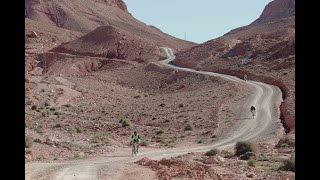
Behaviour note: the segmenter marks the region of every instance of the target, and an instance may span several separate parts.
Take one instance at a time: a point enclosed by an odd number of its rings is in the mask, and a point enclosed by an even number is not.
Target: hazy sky
[[[239,27],[249,24],[259,17],[265,6],[273,0],[124,0],[128,7],[129,12],[137,19],[149,25],[154,25],[166,33],[179,38],[184,39],[186,33],[186,40],[200,43],[219,37],[233,29]]]

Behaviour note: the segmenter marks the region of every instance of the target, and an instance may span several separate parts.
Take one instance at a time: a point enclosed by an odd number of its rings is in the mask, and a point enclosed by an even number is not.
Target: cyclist
[[[254,106],[251,106],[250,110],[251,108],[251,112],[254,118],[255,108]]]
[[[131,143],[137,143],[137,153],[138,151],[140,142],[140,138],[139,133],[138,135],[136,131],[134,131],[134,133],[131,138]]]

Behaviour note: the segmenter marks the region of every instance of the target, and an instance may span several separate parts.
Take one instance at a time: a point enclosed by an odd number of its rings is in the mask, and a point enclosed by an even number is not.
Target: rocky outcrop
[[[295,16],[295,0],[275,0],[271,2],[265,7],[265,8],[263,12],[257,20],[250,24],[251,25],[259,25],[265,23],[266,23],[288,17]]]
[[[112,26],[102,26],[97,28],[93,31],[87,34],[76,40],[59,46],[49,51],[52,52],[56,52],[72,54],[77,55],[82,55],[94,57],[101,57],[113,59],[120,59],[134,61],[141,63],[145,62],[155,57],[160,55],[160,51],[158,47],[154,44],[150,42],[146,39],[133,35],[126,31],[124,31],[119,28]]]

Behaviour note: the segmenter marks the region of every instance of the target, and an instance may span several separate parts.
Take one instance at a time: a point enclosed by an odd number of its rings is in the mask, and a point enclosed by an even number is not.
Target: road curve
[[[165,60],[157,62],[158,65],[204,75],[220,77],[238,83],[243,83],[253,88],[255,93],[250,96],[239,110],[241,112],[240,119],[244,119],[237,123],[234,128],[229,131],[223,138],[217,140],[214,144],[189,148],[154,149],[150,149],[146,148],[142,149],[138,156],[134,158],[130,157],[131,151],[130,147],[124,152],[111,155],[113,156],[104,156],[90,159],[52,163],[33,162],[25,164],[25,172],[26,180],[33,179],[52,179],[56,180],[65,179],[115,179],[118,171],[126,164],[135,162],[143,157],[147,157],[151,159],[158,159],[170,157],[191,152],[203,152],[215,147],[221,149],[233,146],[238,140],[254,140],[268,134],[275,133],[280,123],[279,115],[277,112],[277,106],[282,100],[282,95],[280,89],[277,87],[259,82],[249,81],[244,81],[236,77],[211,72],[192,70],[194,69],[179,67],[168,63],[175,59],[175,56],[172,49],[163,47],[164,50],[168,58]],[[255,118],[250,118],[249,106],[255,105],[257,113]],[[104,176],[100,175],[103,170]]]

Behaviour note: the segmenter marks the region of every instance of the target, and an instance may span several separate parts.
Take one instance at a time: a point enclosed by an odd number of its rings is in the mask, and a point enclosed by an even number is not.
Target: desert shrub
[[[217,138],[217,135],[212,135],[211,138]]]
[[[275,147],[277,148],[284,147],[295,147],[295,138],[291,136],[286,136],[282,138],[281,138]]]
[[[64,114],[60,111],[56,111],[55,110],[54,115],[61,115]]]
[[[190,123],[189,123],[185,126],[184,130],[186,131],[190,131],[194,130],[194,128],[192,124]]]
[[[243,160],[247,160],[252,158],[257,156],[256,155],[254,152],[247,152],[245,153],[241,155],[240,155],[239,159]]]
[[[50,105],[49,101],[46,101],[44,105],[47,107]]]
[[[54,125],[53,128],[61,128],[61,124],[57,123],[59,124]]]
[[[38,126],[35,130],[37,133],[42,134],[43,134],[43,130],[41,126]]]
[[[205,143],[204,142],[204,140],[201,139],[196,142],[199,144]]]
[[[210,150],[205,153],[206,156],[214,156],[219,153],[219,150],[216,148],[214,148]]]
[[[63,105],[63,106],[68,108],[73,107],[69,104],[65,104],[67,105]]]
[[[73,155],[74,156],[69,158],[70,160],[74,160],[81,159],[81,156],[77,153]]]
[[[150,144],[146,141],[142,141],[140,145],[143,146],[148,146]]]
[[[25,128],[29,128],[30,127],[30,123],[27,121],[25,121]]]
[[[129,126],[130,128],[131,124],[131,121],[127,118],[125,118],[120,121],[120,122],[122,125],[122,127],[128,127]]]
[[[31,108],[31,110],[36,110],[37,109],[37,105],[32,105]]]
[[[43,117],[46,117],[47,115],[48,114],[44,111],[41,113]]]
[[[75,128],[77,133],[81,133],[85,130],[81,127],[77,127]]]
[[[74,128],[72,127],[68,129],[68,133],[73,134],[77,133],[77,130]]]
[[[256,163],[256,160],[252,159],[251,159],[247,162],[248,166],[255,167]]]
[[[240,156],[248,152],[251,152],[256,153],[257,151],[256,145],[248,141],[240,141],[236,143],[235,150],[235,154],[236,156]]]
[[[289,159],[284,160],[283,163],[283,165],[279,168],[282,170],[292,171],[295,172],[295,153],[292,153]]]
[[[33,142],[34,142],[32,137],[30,136],[25,136],[25,147],[27,148],[31,148],[33,144]]]
[[[160,135],[164,133],[164,131],[162,130],[160,130],[155,133],[158,135]]]

